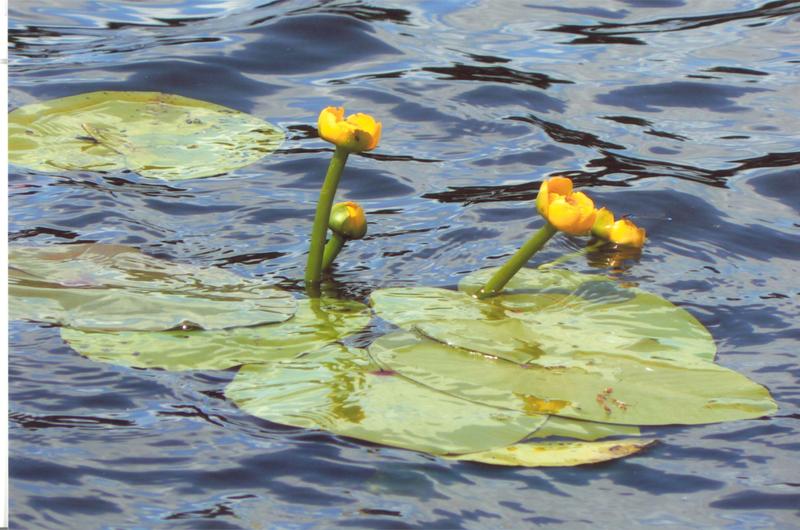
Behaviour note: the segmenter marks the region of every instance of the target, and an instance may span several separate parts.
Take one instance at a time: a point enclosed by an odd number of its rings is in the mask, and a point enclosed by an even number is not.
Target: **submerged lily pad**
[[[372,293],[373,307],[379,316],[405,329],[413,330],[446,344],[502,358],[522,364],[534,361],[541,355],[571,355],[577,352],[627,354],[638,358],[674,361],[683,364],[712,361],[716,351],[713,339],[707,329],[689,313],[658,296],[633,287],[624,287],[606,277],[580,274],[564,270],[546,270],[522,269],[500,295],[481,300],[471,296],[483,286],[495,269],[488,269],[466,277],[461,283],[459,292],[425,287],[382,289]]]
[[[338,434],[377,443],[435,454],[456,453],[472,453],[509,445],[521,440],[537,429],[547,418],[543,415],[529,415],[509,410],[504,410],[454,397],[413,382],[395,373],[381,370],[363,351],[332,345],[316,353],[294,360],[268,364],[243,366],[225,391],[226,396],[248,413],[272,422],[298,427],[323,429]]]
[[[370,354],[384,369],[396,371],[414,381],[449,394],[484,404],[531,414],[552,414],[576,419],[632,425],[698,424],[754,418],[774,412],[776,407],[767,390],[738,373],[709,362],[683,366],[670,362],[597,352],[575,353],[571,356],[541,354],[535,361],[523,365],[455,348],[405,331],[381,337],[370,346]]]
[[[284,138],[283,132],[271,124],[248,114],[205,101],[157,92],[100,91],[76,95],[24,106],[14,110],[8,116],[9,129],[8,152],[10,162],[36,170],[48,172],[66,170],[132,170],[143,176],[168,180],[178,180],[219,175],[255,162],[279,147]]]
[[[477,453],[447,456],[444,457],[453,460],[470,461],[495,465],[534,467],[574,466],[603,462],[628,456],[639,452],[653,444],[655,440],[641,440],[635,439],[598,442],[562,442],[522,443]]]
[[[86,330],[111,330],[154,331],[183,328],[212,330],[279,322],[286,320],[294,314],[297,303],[289,293],[259,281],[245,279],[220,268],[201,268],[169,262],[142,254],[135,248],[121,245],[79,244],[53,247],[11,247],[9,255],[9,305],[11,318],[49,322]]]
[[[238,365],[290,359],[308,352],[313,352],[363,328],[369,323],[371,316],[369,309],[359,302],[331,299],[298,300],[297,312],[289,320],[276,324],[216,331],[205,330],[148,332],[144,331],[90,332],[67,328],[61,328],[61,336],[74,350],[90,359],[139,368],[159,368],[169,370],[203,370],[226,369]]]

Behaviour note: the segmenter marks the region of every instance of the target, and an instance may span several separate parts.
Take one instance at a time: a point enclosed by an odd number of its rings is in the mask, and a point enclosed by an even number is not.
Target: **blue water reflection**
[[[662,295],[692,312],[714,333],[720,362],[769,387],[781,407],[774,418],[699,427],[651,429],[663,442],[641,456],[618,462],[571,469],[504,469],[443,459],[269,423],[246,415],[222,396],[235,371],[181,374],[117,367],[84,359],[62,342],[56,328],[23,322],[10,324],[11,522],[19,528],[525,528],[536,526],[631,528],[668,525],[677,528],[788,528],[799,525],[800,375],[798,352],[800,162],[797,24],[800,2],[625,0],[600,5],[595,2],[419,1],[159,1],[135,2],[14,0],[9,7],[9,107],[92,90],[158,90],[208,100],[261,116],[287,130],[287,142],[271,157],[217,179],[161,183],[124,171],[43,173],[9,167],[10,243],[48,245],[93,241],[128,244],[165,259],[228,269],[296,289],[302,276],[313,205],[331,151],[314,130],[318,110],[329,104],[345,105],[349,111],[369,111],[385,123],[381,148],[350,160],[339,195],[362,202],[370,221],[368,238],[345,249],[332,273],[339,294],[363,300],[375,287],[406,285],[451,286],[473,269],[497,265],[540,223],[532,202],[542,179],[561,171],[614,211],[630,215],[651,238],[641,257],[616,258],[600,252],[567,263],[572,270],[609,274]],[[558,236],[536,259],[548,260],[583,246],[581,239]],[[380,329],[369,329],[352,341],[364,347]]]

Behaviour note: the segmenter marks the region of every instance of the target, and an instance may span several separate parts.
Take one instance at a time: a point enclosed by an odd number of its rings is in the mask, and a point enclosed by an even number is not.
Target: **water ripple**
[[[155,257],[219,268],[300,291],[313,206],[332,149],[315,130],[318,111],[331,104],[376,115],[385,125],[379,149],[350,159],[337,198],[362,202],[369,220],[369,236],[346,246],[329,276],[333,293],[362,301],[377,287],[408,285],[454,286],[467,272],[499,264],[542,224],[532,204],[542,180],[557,173],[569,176],[597,201],[647,227],[649,242],[640,254],[621,255],[609,247],[578,255],[562,265],[573,270],[603,274],[649,289],[684,307],[709,327],[718,342],[718,361],[768,386],[781,407],[777,415],[748,422],[653,429],[645,433],[663,442],[629,461],[544,471],[466,464],[253,419],[224,398],[223,390],[236,371],[175,373],[117,367],[83,358],[61,341],[57,328],[12,321],[9,332],[12,522],[24,528],[312,528],[321,526],[387,528],[587,527],[780,528],[796,523],[800,372],[797,368],[798,220],[800,210],[796,23],[798,2],[635,0],[600,6],[585,2],[409,2],[400,6],[368,1],[285,2],[217,1],[211,2],[66,0],[57,6],[36,0],[10,6],[10,107],[91,90],[158,90],[209,100],[264,117],[288,132],[283,148],[253,165],[220,178],[163,183],[121,171],[40,173],[13,166],[9,168],[9,237],[14,244],[53,245],[93,241],[134,245]],[[536,257],[536,264],[585,248],[586,238],[558,236]],[[363,348],[388,326],[375,322],[347,343]]]
[[[800,13],[800,8],[795,0],[780,0],[766,3],[756,8],[742,11],[727,12],[693,16],[669,17],[643,22],[637,22],[625,24],[617,23],[604,23],[589,25],[563,25],[549,29],[549,31],[581,35],[569,44],[626,44],[645,45],[646,41],[630,35],[646,35],[652,33],[677,32],[694,30],[729,23],[735,21],[754,20],[758,21],[786,17]]]

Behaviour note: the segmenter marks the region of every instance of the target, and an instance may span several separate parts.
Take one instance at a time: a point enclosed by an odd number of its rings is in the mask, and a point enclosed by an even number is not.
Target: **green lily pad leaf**
[[[47,172],[67,170],[132,170],[143,176],[168,180],[179,180],[219,175],[255,162],[279,147],[284,138],[283,131],[254,116],[215,104],[182,96],[150,92],[100,91],[66,97],[20,107],[9,114],[9,161],[24,167]]]
[[[637,453],[654,443],[654,440],[645,440],[635,439],[631,440],[605,441],[601,442],[561,442],[523,443],[477,453],[448,456],[444,457],[453,460],[470,461],[495,465],[537,467],[572,466],[597,463],[617,459]]]
[[[305,428],[320,429],[346,436],[381,444],[435,454],[476,452],[517,442],[536,430],[547,418],[543,415],[532,416],[468,401],[439,392],[413,382],[394,373],[381,370],[363,351],[332,344],[316,353],[296,359],[277,363],[243,366],[225,391],[226,396],[247,413],[275,423]]]
[[[218,268],[201,268],[169,262],[142,254],[137,249],[121,245],[80,244],[51,247],[19,247],[9,249],[9,289],[11,318],[48,322],[86,330],[111,330],[156,331],[172,329],[222,329],[285,321],[295,313],[297,303],[289,293],[259,281],[249,280]]]
[[[512,278],[497,301],[511,315],[535,326],[539,336],[548,335],[547,352],[553,354],[584,350],[591,344],[591,351],[628,352],[638,357],[677,361],[683,364],[695,360],[714,361],[716,348],[712,335],[693,315],[661,297],[638,288],[625,285],[608,277],[584,274],[562,269],[539,270],[535,269],[523,269]],[[467,276],[460,282],[459,289],[469,294],[475,294],[498,269],[485,269]],[[562,340],[565,333],[571,337],[569,341]]]
[[[319,349],[365,327],[371,319],[371,313],[365,305],[354,301],[328,299],[298,300],[297,313],[285,322],[260,326],[213,331],[206,330],[176,331],[123,331],[119,332],[85,331],[69,328],[61,328],[61,337],[77,352],[93,360],[139,368],[157,368],[175,371],[186,370],[212,370],[225,369],[244,364],[259,363],[290,359]]]
[[[632,287],[624,287],[605,277],[554,269],[548,270],[525,269],[519,272],[500,295],[483,300],[470,296],[484,285],[495,270],[491,269],[468,276],[460,285],[461,292],[431,288],[399,288],[378,290],[371,295],[377,315],[407,330],[413,330],[443,343],[524,364],[535,360],[543,354],[569,356],[576,352],[627,354],[638,358],[673,361],[682,364],[713,361],[716,350],[712,336],[691,314],[660,297]]]
[[[583,421],[565,417],[555,416],[549,416],[544,425],[537,430],[531,438],[536,440],[554,437],[568,438],[589,441],[593,441],[608,437],[623,436],[629,437],[641,435],[640,430],[637,426],[627,425],[621,425],[588,421]]]
[[[523,365],[455,348],[406,332],[400,332],[381,337],[370,346],[370,354],[383,368],[396,371],[412,380],[443,392],[488,405],[533,414],[551,414],[577,419],[628,425],[697,424],[754,418],[774,412],[776,407],[767,390],[738,373],[711,363],[696,363],[683,367],[674,363],[607,353],[576,353],[569,357],[543,354],[534,362]]]

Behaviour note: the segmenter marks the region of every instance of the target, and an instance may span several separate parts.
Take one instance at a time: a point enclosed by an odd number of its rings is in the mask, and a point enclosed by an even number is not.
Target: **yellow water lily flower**
[[[350,152],[359,152],[372,150],[378,145],[381,133],[381,123],[376,121],[372,116],[360,113],[353,114],[344,119],[344,107],[327,107],[321,111],[318,120],[318,130],[321,138],[337,146]]]
[[[349,239],[359,239],[363,238],[367,231],[367,222],[363,208],[358,203],[351,201],[350,201],[335,204],[332,208],[329,225],[330,229]]]
[[[573,184],[569,178],[557,176],[542,182],[536,201],[538,211],[545,219],[557,229],[574,235],[585,234],[591,229],[595,221],[596,213],[593,201],[582,192],[573,192]]]
[[[609,240],[610,231],[615,221],[613,213],[605,207],[601,207],[597,212],[595,221],[591,229],[592,234],[597,237],[602,239]]]
[[[643,247],[646,237],[646,233],[645,229],[638,227],[633,222],[626,218],[615,221],[613,213],[605,208],[601,208],[597,213],[595,222],[591,230],[593,235],[612,242],[618,245],[639,248]]]

